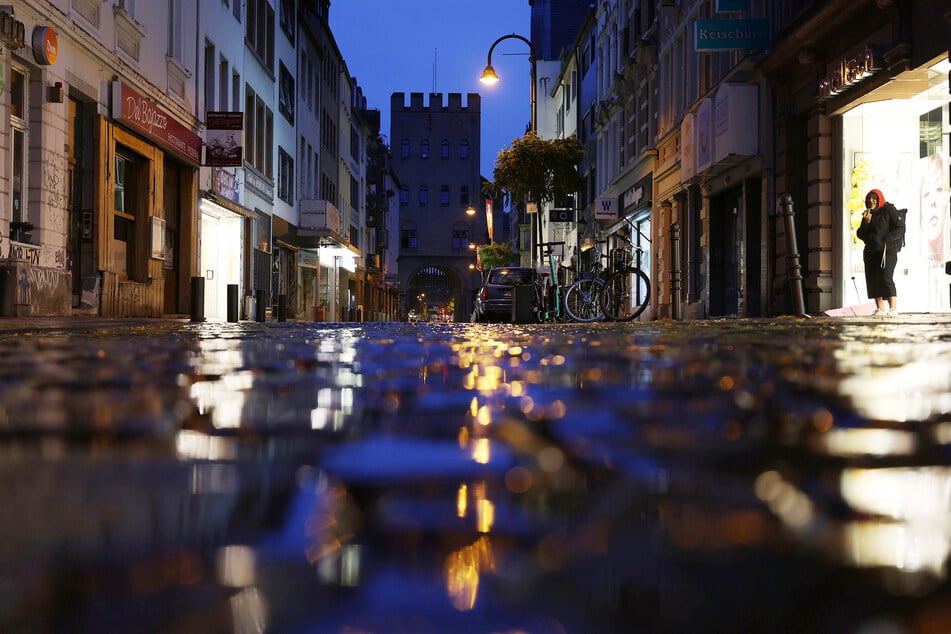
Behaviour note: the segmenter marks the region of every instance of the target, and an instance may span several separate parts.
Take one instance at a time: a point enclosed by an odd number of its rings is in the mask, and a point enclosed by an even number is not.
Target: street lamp
[[[518,39],[528,45],[530,53],[529,58],[531,69],[531,80],[530,93],[531,109],[530,130],[533,134],[537,134],[537,107],[536,94],[537,72],[535,51],[530,40],[520,35],[514,33],[502,36],[495,40],[488,51],[487,64],[480,79],[482,83],[489,85],[497,83],[500,79],[492,65],[492,54],[495,47],[501,42],[507,39]],[[540,219],[539,214],[536,210],[531,225],[531,258],[533,269],[536,263],[536,251],[538,239],[537,237],[540,232]]]

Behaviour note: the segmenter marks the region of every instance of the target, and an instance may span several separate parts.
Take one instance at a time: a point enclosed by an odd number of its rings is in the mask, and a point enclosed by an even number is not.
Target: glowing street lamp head
[[[477,214],[476,209],[471,205],[466,208],[465,213],[469,216],[473,216]]]
[[[481,77],[480,78],[480,82],[489,85],[497,84],[500,80],[493,67],[489,63],[485,68]]]

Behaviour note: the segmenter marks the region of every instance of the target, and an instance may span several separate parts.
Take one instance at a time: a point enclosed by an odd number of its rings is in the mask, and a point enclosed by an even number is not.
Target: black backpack
[[[906,221],[907,209],[898,209],[895,218],[895,223],[890,233],[895,237],[895,241],[898,243],[897,250],[900,251],[905,245]]]

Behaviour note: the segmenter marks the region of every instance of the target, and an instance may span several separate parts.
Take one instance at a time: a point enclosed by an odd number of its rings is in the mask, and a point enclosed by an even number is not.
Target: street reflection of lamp
[[[531,69],[530,79],[531,79],[530,93],[531,109],[530,130],[532,134],[537,134],[537,107],[536,92],[537,68],[535,51],[530,40],[520,35],[514,33],[502,36],[495,40],[488,51],[487,64],[480,79],[481,82],[487,85],[498,83],[500,79],[492,65],[492,53],[497,44],[507,39],[518,39],[528,45],[530,53],[529,58]],[[536,212],[531,225],[531,259],[534,267],[536,260],[536,252],[540,230],[540,217]]]

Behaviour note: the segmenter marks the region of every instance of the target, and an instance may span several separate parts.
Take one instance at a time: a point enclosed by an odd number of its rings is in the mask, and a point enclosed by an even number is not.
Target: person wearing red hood
[[[868,297],[875,300],[877,306],[874,316],[898,315],[897,302],[897,290],[893,277],[897,262],[897,255],[902,245],[904,230],[900,213],[892,203],[887,202],[881,190],[873,189],[866,194],[865,203],[866,208],[856,235],[865,243],[863,256]]]

